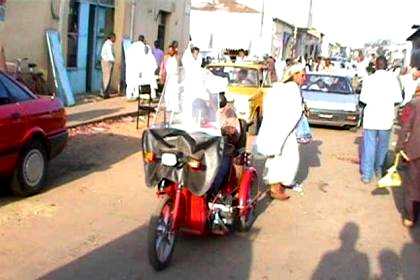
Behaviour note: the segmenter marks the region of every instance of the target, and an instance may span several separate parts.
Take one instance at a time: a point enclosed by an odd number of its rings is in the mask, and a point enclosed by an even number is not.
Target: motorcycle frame
[[[201,236],[209,234],[209,226],[208,228],[209,214],[208,201],[206,195],[198,196],[190,192],[188,188],[176,183],[170,183],[170,184],[157,192],[158,197],[166,195],[170,197],[174,203],[171,215],[173,216],[173,221],[171,230],[174,232],[181,231],[189,234]],[[254,167],[246,167],[239,181],[234,175],[232,171],[229,180],[222,188],[221,191],[225,194],[234,194],[237,190],[239,206],[235,206],[239,209],[238,216],[247,215],[250,208],[256,202],[254,197],[250,203],[248,198],[249,192],[249,188],[251,188],[253,180],[257,178],[257,173]]]

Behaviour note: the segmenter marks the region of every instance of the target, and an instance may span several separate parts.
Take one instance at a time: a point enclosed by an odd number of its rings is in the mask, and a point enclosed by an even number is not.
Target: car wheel
[[[44,186],[46,178],[46,174],[48,163],[46,154],[46,150],[43,144],[39,141],[34,141],[27,145],[24,149],[19,159],[16,171],[11,186],[13,193],[20,196],[27,196],[35,194],[40,192]]]

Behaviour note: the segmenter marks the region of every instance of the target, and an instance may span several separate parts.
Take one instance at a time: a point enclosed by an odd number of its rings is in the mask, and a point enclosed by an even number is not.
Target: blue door
[[[96,91],[100,91],[102,82],[101,59],[101,52],[102,46],[106,38],[105,30],[106,24],[106,14],[107,8],[102,7],[98,6],[92,6],[93,20],[92,40],[90,54],[90,67],[89,71],[90,73],[88,83],[90,86],[90,91],[94,92]]]

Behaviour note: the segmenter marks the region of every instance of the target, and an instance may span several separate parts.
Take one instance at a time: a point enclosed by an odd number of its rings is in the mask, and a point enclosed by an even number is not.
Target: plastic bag
[[[378,181],[378,188],[395,187],[400,187],[402,184],[402,180],[400,175],[398,172],[398,167],[401,157],[401,153],[397,153],[394,164],[387,170],[387,174]]]

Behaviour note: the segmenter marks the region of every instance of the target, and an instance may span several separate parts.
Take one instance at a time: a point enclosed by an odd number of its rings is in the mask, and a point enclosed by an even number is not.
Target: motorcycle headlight
[[[170,153],[165,153],[163,154],[162,155],[161,161],[162,165],[164,165],[169,167],[173,167],[177,165],[178,161],[176,154]]]

